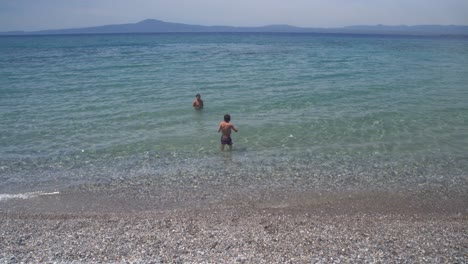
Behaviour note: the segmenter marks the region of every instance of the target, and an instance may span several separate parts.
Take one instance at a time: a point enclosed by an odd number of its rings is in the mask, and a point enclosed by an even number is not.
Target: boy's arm
[[[233,130],[237,133],[238,131],[238,129],[233,126],[235,125],[233,125],[231,126]]]
[[[218,134],[221,130],[221,124],[220,124],[217,130]]]

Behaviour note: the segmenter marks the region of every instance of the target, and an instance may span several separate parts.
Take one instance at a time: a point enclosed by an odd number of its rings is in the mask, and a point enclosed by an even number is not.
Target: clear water
[[[259,186],[265,188],[286,186],[305,189],[360,188],[403,188],[409,185],[436,184],[462,190],[467,186],[468,146],[468,38],[430,38],[342,35],[291,34],[129,34],[125,35],[84,35],[0,37],[0,193],[48,191],[79,186],[110,188],[116,181],[120,184],[147,184],[190,187],[203,177],[206,187],[215,181],[217,186],[244,188]],[[230,113],[239,133],[233,135],[234,149],[232,153],[220,153],[217,126],[225,113]],[[206,105],[203,111],[193,111],[191,104],[197,93],[201,93]],[[235,177],[233,182],[225,177]]]

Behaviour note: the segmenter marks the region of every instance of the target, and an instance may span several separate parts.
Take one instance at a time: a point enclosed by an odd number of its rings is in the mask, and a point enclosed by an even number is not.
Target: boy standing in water
[[[196,98],[193,103],[193,107],[197,110],[201,110],[203,107],[203,99],[202,101],[201,96],[202,95],[198,94],[197,93]]]
[[[229,114],[225,114],[224,117],[224,121],[221,122],[218,129],[218,133],[222,131],[221,144],[221,150],[224,151],[225,144],[229,146],[229,150],[232,150],[232,144],[231,133],[231,129],[235,131],[237,133],[238,131],[230,121],[231,118]]]

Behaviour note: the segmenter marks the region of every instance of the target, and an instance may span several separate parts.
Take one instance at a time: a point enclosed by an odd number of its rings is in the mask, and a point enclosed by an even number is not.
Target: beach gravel
[[[468,263],[468,219],[466,215],[423,215],[364,213],[342,214],[313,214],[304,209],[276,208],[254,209],[242,208],[226,209],[171,210],[164,212],[154,212],[90,214],[60,214],[0,213],[0,220],[0,263],[82,263],[247,263]]]

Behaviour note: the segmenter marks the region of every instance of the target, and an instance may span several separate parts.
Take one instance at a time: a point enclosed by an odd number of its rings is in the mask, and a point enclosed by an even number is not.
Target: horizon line
[[[369,26],[376,27],[380,26],[393,27],[406,27],[429,26],[441,26],[468,27],[468,25],[458,24],[433,24],[429,23],[425,24],[384,24],[380,23],[372,24],[353,24],[342,26],[322,27],[324,26],[299,26],[290,24],[280,23],[275,23],[255,26],[255,25],[244,26],[215,24],[210,25],[202,24],[192,24],[180,22],[167,21],[159,19],[153,18],[148,18],[133,22],[125,22],[109,24],[103,24],[91,26],[76,26],[65,28],[55,28],[32,30],[21,30],[23,29],[14,30],[0,31],[4,33],[11,32],[38,32],[42,31],[63,30],[82,29],[98,27],[109,26],[121,25],[136,24],[146,21],[157,21],[167,23],[179,24],[195,26],[212,27],[222,27],[245,28],[252,28],[274,26],[287,26],[299,28],[304,29],[338,29],[350,27],[362,27]]]

